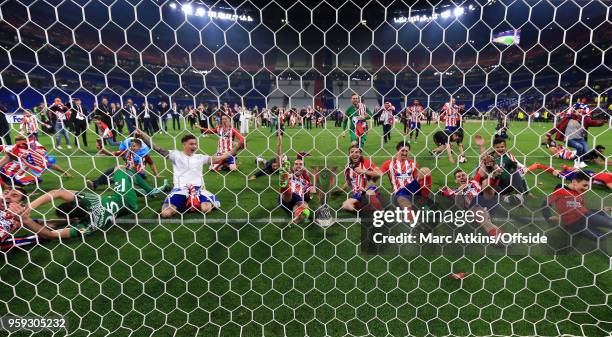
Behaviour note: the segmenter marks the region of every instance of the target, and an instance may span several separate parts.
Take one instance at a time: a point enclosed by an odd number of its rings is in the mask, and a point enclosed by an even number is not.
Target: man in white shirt
[[[204,184],[203,176],[204,166],[214,163],[220,163],[236,153],[227,152],[219,156],[211,156],[195,153],[198,149],[198,145],[197,138],[190,134],[183,137],[181,140],[183,151],[163,149],[152,143],[150,138],[140,130],[138,128],[135,132],[136,137],[141,138],[144,143],[164,157],[169,159],[173,164],[173,181],[174,187],[164,202],[162,208],[161,217],[166,218],[170,217],[179,212],[183,213],[191,211],[199,211],[206,214],[216,208],[220,207],[220,203],[216,196],[206,190]]]
[[[250,129],[251,112],[247,109],[243,107],[242,106],[240,119],[241,119],[240,131],[243,135],[247,135],[249,133]]]
[[[380,117],[380,121],[383,126],[383,140],[386,144],[391,138],[391,132],[393,128],[395,115],[394,114],[395,108],[389,101],[385,102],[381,111]]]

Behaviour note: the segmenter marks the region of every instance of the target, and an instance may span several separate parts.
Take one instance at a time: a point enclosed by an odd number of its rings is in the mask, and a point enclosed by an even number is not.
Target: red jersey
[[[110,129],[107,124],[101,121],[96,121],[97,126],[98,126],[101,137],[107,139],[107,138],[111,138],[113,137],[113,133]]]
[[[548,198],[548,204],[554,208],[561,217],[562,223],[566,225],[573,223],[583,218],[585,213],[589,210],[585,207],[584,196],[573,190],[564,188],[559,188],[552,193]]]
[[[20,174],[22,169],[24,172],[28,170],[37,175],[39,175],[50,165],[46,156],[46,151],[43,146],[38,146],[34,143],[19,143],[15,145],[1,146],[0,150],[14,157],[14,161],[7,164],[3,167],[7,173],[11,173],[14,175]]]
[[[238,130],[232,127],[217,126],[213,129],[207,129],[206,132],[218,135],[219,137],[217,151],[218,154],[221,154],[232,151],[233,147],[234,140],[238,140],[239,144],[244,144],[244,137],[240,134]]]
[[[355,172],[355,168],[361,168],[367,170],[376,168],[375,164],[368,159],[363,157],[363,160],[354,168],[350,167],[350,166],[345,169],[344,173],[347,184],[351,187],[352,194],[359,194],[366,190],[368,182],[374,180],[365,174],[359,174]]]
[[[406,116],[409,121],[414,123],[418,123],[420,120],[424,110],[422,106],[420,105],[413,105],[406,108]]]
[[[449,103],[446,103],[443,108],[443,112],[441,114],[440,118],[445,118],[445,127],[454,127],[459,126],[461,119],[460,109],[458,105],[454,105],[451,107]]]
[[[28,134],[32,133],[36,133],[38,132],[38,128],[36,118],[33,116],[24,116],[21,121],[20,130],[26,131],[24,132]]]
[[[20,222],[14,218],[12,213],[5,210],[0,210],[0,242],[6,239],[13,233],[18,230],[21,226]]]
[[[576,152],[569,149],[562,147],[564,146],[559,146],[557,152],[553,155],[560,159],[568,160],[572,160],[576,158]]]
[[[393,193],[395,193],[399,190],[407,186],[411,183],[417,178],[418,174],[417,163],[414,161],[409,159],[407,160],[401,160],[394,158],[386,161],[382,165],[381,169],[383,173],[387,173],[393,188]]]
[[[472,179],[472,180],[468,181],[466,188],[461,191],[458,189],[445,188],[441,191],[443,195],[449,197],[459,195],[463,195],[466,200],[466,204],[470,204],[474,198],[478,196],[482,190],[480,183],[476,180]]]
[[[299,195],[300,197],[304,197],[306,193],[307,193],[311,186],[311,182],[309,174],[304,170],[301,175],[291,174],[287,187],[281,190],[281,194],[288,189],[291,189],[292,193]]]

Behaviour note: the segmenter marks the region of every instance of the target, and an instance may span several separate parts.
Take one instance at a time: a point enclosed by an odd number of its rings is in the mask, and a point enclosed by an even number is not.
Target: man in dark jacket
[[[124,114],[124,116],[128,129],[129,134],[131,135],[134,131],[136,128],[138,120],[139,114],[138,109],[134,104],[132,99],[127,99],[126,104],[123,110]]]
[[[114,130],[114,124],[111,115],[111,110],[109,105],[108,100],[106,97],[102,97],[101,103],[96,110],[94,114],[94,116],[100,116],[102,122],[106,124],[111,130]],[[96,125],[96,133],[98,133],[98,128]]]
[[[82,106],[80,98],[75,98],[71,107],[71,115],[72,129],[75,135],[75,143],[78,148],[80,144],[78,139],[81,135],[83,144],[86,148],[88,146],[87,141],[88,111]]]
[[[8,113],[8,109],[3,105],[0,105],[0,136],[2,137],[4,145],[11,145],[12,143],[10,135],[10,126],[7,120],[6,115]]]

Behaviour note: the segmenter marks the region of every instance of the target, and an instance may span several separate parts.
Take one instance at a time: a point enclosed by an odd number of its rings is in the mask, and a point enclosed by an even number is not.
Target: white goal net
[[[610,246],[612,175],[610,171],[612,5],[607,1],[476,0],[472,1],[307,1],[1,0],[0,5],[0,107],[8,122],[0,122],[0,188],[0,332],[14,335],[73,335],[274,336],[278,335],[603,336],[612,332]]]

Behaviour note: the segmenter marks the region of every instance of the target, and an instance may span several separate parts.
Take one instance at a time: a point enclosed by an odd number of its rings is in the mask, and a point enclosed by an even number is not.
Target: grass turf
[[[220,198],[223,208],[208,217],[229,220],[222,224],[166,223],[113,226],[86,238],[8,252],[0,266],[2,315],[62,314],[68,317],[70,334],[159,335],[332,335],[426,335],[605,335],[612,327],[607,297],[612,291],[609,258],[600,255],[452,257],[411,256],[368,256],[359,253],[360,227],[356,224],[337,224],[324,231],[314,225],[287,228],[286,222],[240,222],[235,219],[261,219],[287,217],[277,206],[277,179],[264,177],[252,182],[245,178],[255,170],[255,155],[271,157],[277,140],[266,131],[253,131],[247,138],[247,149],[240,154],[240,173],[205,173],[206,187]],[[306,166],[323,165],[344,167],[348,143],[330,123],[325,130],[288,129],[283,146],[293,155],[294,151],[311,151]],[[46,190],[59,187],[82,189],[85,181],[117,162],[112,158],[95,156],[92,144],[87,151],[74,150],[68,157],[54,151],[60,165],[71,168],[74,178],[66,179],[47,174],[39,189]],[[510,150],[523,162],[550,162],[549,155],[540,147],[538,137],[551,125],[518,123],[511,125]],[[413,150],[420,165],[434,168],[434,189],[443,186],[456,167],[443,157],[437,160],[426,151],[433,146],[431,137],[421,135]],[[394,153],[394,146],[401,137],[398,129],[390,144],[381,146],[379,127],[371,130],[365,152],[379,165]],[[537,176],[530,174],[527,180],[537,196],[549,192],[558,181],[546,173]],[[144,207],[138,217],[155,218],[162,200],[140,200]],[[158,145],[170,148],[178,145],[183,131],[154,137]],[[466,123],[466,134],[492,134],[494,124]],[[589,202],[595,207],[611,204],[607,190],[590,193]],[[476,166],[477,150],[466,137],[468,163],[460,166],[471,171]],[[590,129],[598,144],[611,145],[609,128]],[[203,152],[212,153],[216,147],[216,137],[200,138]],[[171,166],[156,156],[155,161],[165,177],[171,179]],[[448,278],[449,272],[468,271],[471,275],[461,281]],[[338,208],[344,196],[334,196],[329,202]],[[435,126],[424,126],[424,134],[431,134]],[[383,178],[383,188],[389,189],[388,178]],[[198,220],[201,216],[192,214],[185,217]],[[563,161],[551,160],[556,168]],[[49,144],[48,137],[42,137],[43,144]]]

